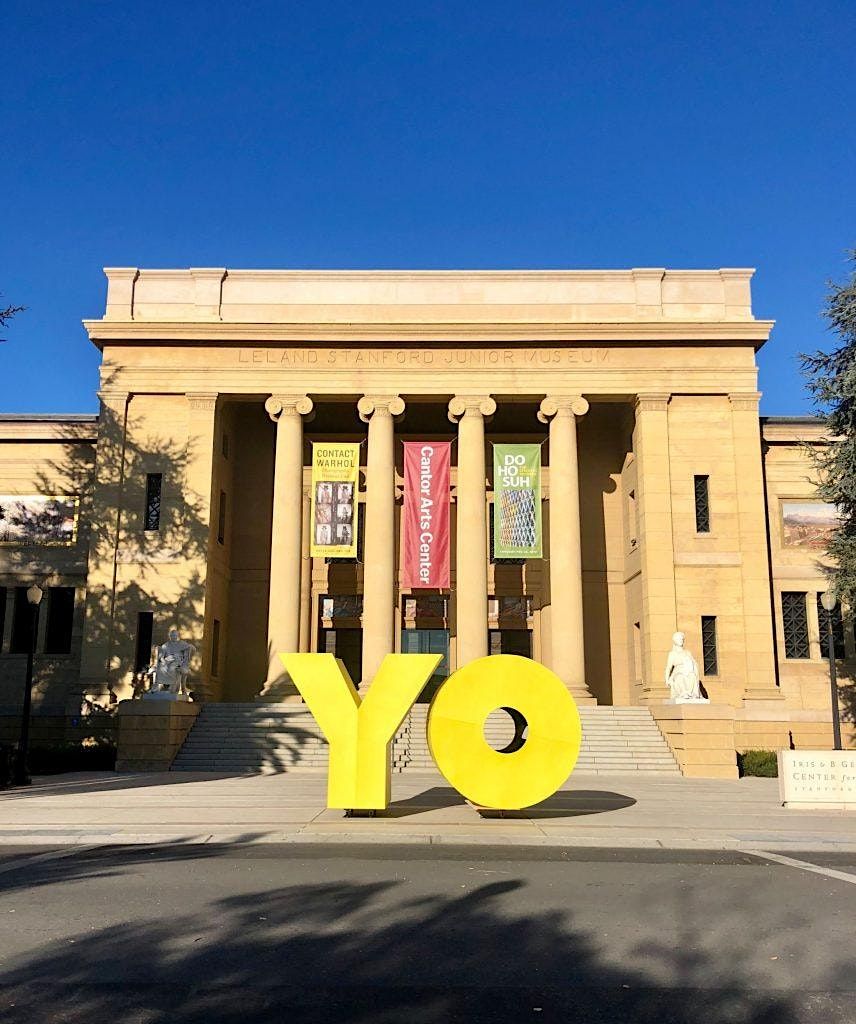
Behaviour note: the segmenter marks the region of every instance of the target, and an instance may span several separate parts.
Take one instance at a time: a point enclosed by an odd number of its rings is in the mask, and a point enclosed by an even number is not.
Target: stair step
[[[250,703],[205,704],[173,764],[174,770],[243,772],[322,771],[328,764],[328,744],[305,704]],[[637,771],[678,773],[677,765],[648,708],[587,707],[579,708],[583,734],[577,769],[584,772]],[[411,709],[392,743],[392,763],[396,771],[435,769],[426,734],[428,705],[420,704]],[[499,748],[514,736],[511,722],[495,721],[484,730],[487,741]]]

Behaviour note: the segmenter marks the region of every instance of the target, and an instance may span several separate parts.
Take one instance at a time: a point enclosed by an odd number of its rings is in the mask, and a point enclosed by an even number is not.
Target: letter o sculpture
[[[445,779],[475,805],[497,809],[519,809],[533,805],[551,796],[567,780],[578,758],[581,741],[581,722],[575,701],[559,677],[540,663],[513,654],[482,657],[459,669],[442,684],[431,702],[427,732],[430,751]],[[509,708],[520,712],[528,723],[528,736],[520,748],[506,754],[492,749],[484,738],[484,722],[498,708]]]

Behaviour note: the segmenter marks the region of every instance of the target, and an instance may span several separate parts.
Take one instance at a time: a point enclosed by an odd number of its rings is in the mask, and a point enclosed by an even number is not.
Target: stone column
[[[576,417],[584,415],[590,406],[580,395],[567,396],[547,396],[541,403],[538,415],[540,422],[549,423],[549,480],[550,604],[551,608],[550,667],[562,680],[578,702],[593,703],[595,699],[586,684],[585,672],[579,484]]]
[[[783,696],[777,684],[777,668],[774,656],[771,581],[769,559],[759,412],[760,393],[751,392],[744,394],[730,394],[738,523],[741,564],[740,568],[743,604],[741,616],[744,634],[745,668],[744,701],[781,700]],[[816,613],[816,604],[809,602],[809,614]]]
[[[69,714],[80,714],[80,696],[106,703],[107,694],[121,676],[121,665],[113,655],[114,621],[118,549],[120,543],[125,475],[125,455],[130,395],[126,392],[101,391],[98,396],[100,400],[100,412],[91,504],[84,642],[81,655],[80,687],[69,697]]]
[[[376,674],[384,657],[394,651],[395,547],[394,512],[394,417],[404,412],[405,404],[399,395],[365,395],[358,401],[358,411],[362,420],[368,424],[368,445],[366,469],[366,482],[362,636],[362,686],[368,686]]]
[[[303,498],[303,416],[311,412],[313,404],[308,395],[293,394],[289,395],[272,395],[265,403],[265,409],[276,424],[276,433],[268,623],[268,670],[261,697],[295,696],[296,690],[287,678],[279,656],[281,652],[295,653],[299,651]]]
[[[677,627],[673,530],[668,409],[671,395],[667,393],[637,395],[633,447],[637,468],[638,541],[641,570],[641,614],[643,702],[660,703],[670,695],[663,679],[667,656],[672,644],[671,637]]]
[[[458,424],[456,578],[456,622],[457,668],[488,654],[487,533],[485,441],[484,418],[495,413],[497,403],[489,396],[464,396],[453,397],[448,406],[449,418]]]
[[[310,517],[311,513],[311,499],[309,490],[304,488],[302,502],[301,578],[301,594],[299,640],[299,653],[309,653],[311,649],[311,612],[312,570]]]
[[[217,592],[217,565],[212,563],[212,552],[216,538],[217,522],[211,523],[212,497],[215,473],[215,425],[217,421],[217,392],[212,392],[187,393],[188,409],[188,430],[186,484],[188,491],[188,507],[195,511],[185,518],[186,556],[194,562],[188,566],[196,584],[184,599],[191,602],[192,636],[184,637],[197,645],[198,653],[192,676],[194,687],[206,700],[215,699],[220,695],[212,689],[210,665],[212,623],[216,616],[214,596]]]

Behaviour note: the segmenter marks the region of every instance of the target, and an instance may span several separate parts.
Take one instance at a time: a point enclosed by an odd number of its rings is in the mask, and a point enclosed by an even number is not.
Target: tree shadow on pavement
[[[213,899],[192,914],[159,906],[154,892],[150,917],[46,943],[35,955],[6,961],[0,989],[0,1016],[10,1023],[89,1024],[101,1021],[204,1024],[357,1022],[361,1024],[540,1021],[666,1024],[791,1024],[815,1018],[803,1015],[791,992],[760,992],[737,943],[717,957],[715,981],[705,980],[703,963],[682,970],[680,961],[663,971],[644,971],[632,963],[616,967],[600,955],[604,939],[575,925],[573,911],[559,904],[553,909],[520,910],[524,880],[515,877],[458,891],[406,897],[398,879],[297,885]],[[699,948],[702,922],[689,918],[680,940],[688,949]],[[663,942],[662,955],[673,960],[687,952]],[[824,1021],[848,1020],[826,1013]]]

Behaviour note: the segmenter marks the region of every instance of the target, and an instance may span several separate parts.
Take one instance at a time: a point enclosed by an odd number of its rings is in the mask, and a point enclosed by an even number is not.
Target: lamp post
[[[43,589],[34,583],[26,592],[31,615],[30,634],[27,657],[26,678],[20,736],[15,771],[15,784],[21,786],[29,785],[31,781],[27,768],[29,737],[30,713],[32,696],[33,664],[37,633],[39,606],[43,596]]]
[[[821,595],[821,603],[827,614],[827,640],[830,678],[832,713],[834,745],[834,749],[838,750],[842,749],[837,679],[834,652],[832,615],[837,603],[837,598],[834,590],[829,589]]]

